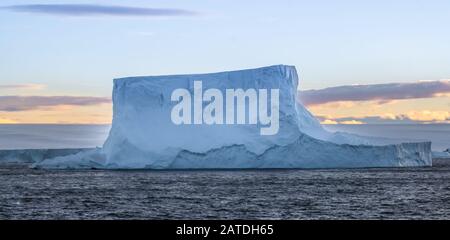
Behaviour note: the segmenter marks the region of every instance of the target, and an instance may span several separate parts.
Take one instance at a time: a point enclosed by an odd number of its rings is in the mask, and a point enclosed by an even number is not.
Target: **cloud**
[[[349,101],[378,101],[379,104],[383,104],[392,101],[392,100],[405,99],[428,98],[440,96],[447,96],[450,92],[450,80],[443,80],[439,81],[421,81],[413,83],[392,83],[384,84],[362,85],[354,85],[333,87],[317,90],[311,90],[301,91],[299,94],[301,101],[306,105],[318,105],[332,102]]]
[[[427,110],[423,111],[412,111],[402,115],[401,114],[401,118],[408,119],[415,121],[426,122],[443,122],[450,121],[450,111],[430,111]]]
[[[0,85],[0,90],[4,89],[8,89],[8,90],[12,89],[23,90],[40,90],[45,88],[46,86],[42,84],[13,84],[9,85]]]
[[[338,122],[333,120],[327,119],[325,119],[321,121],[321,124],[331,124],[329,125],[333,124],[331,125],[338,124],[340,123]]]
[[[0,9],[3,9],[15,12],[31,13],[55,15],[68,16],[133,16],[148,17],[171,16],[190,16],[197,15],[197,13],[188,10],[169,8],[148,8],[138,7],[120,6],[108,5],[86,4],[30,4],[26,5],[14,5],[2,7]]]
[[[436,123],[450,123],[450,111],[436,111],[424,110],[422,111],[410,111],[406,113],[398,114],[387,113],[380,116],[369,116],[347,117],[342,117],[336,118],[329,116],[318,116],[317,118],[324,124],[403,124]]]
[[[334,118],[329,116],[316,116],[316,117],[320,122],[322,124],[334,125],[337,124],[350,124],[354,125],[365,124],[368,122],[363,121],[366,119],[362,118],[352,117]]]
[[[0,116],[0,124],[13,124],[18,122],[13,120],[12,119],[2,118]]]
[[[348,124],[355,125],[364,124],[364,122],[356,120],[349,120],[347,121],[342,121],[338,123],[343,124]]]
[[[76,106],[85,106],[102,104],[107,103],[111,103],[111,99],[106,97],[89,97],[67,96],[0,96],[0,111],[9,112],[25,111],[30,110],[40,109],[48,107]]]

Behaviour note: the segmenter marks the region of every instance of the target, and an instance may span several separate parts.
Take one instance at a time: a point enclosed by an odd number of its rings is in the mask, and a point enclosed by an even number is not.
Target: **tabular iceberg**
[[[115,79],[113,93],[113,119],[111,131],[102,149],[93,150],[66,157],[59,157],[39,162],[36,167],[60,168],[81,166],[85,167],[95,162],[95,167],[114,168],[186,169],[207,168],[330,168],[377,167],[431,166],[431,142],[415,143],[402,143],[391,145],[383,145],[382,141],[343,133],[331,133],[322,128],[318,121],[298,100],[298,77],[294,66],[278,65],[254,69],[206,74],[137,77]],[[188,125],[176,125],[171,120],[171,111],[175,104],[171,99],[171,94],[175,89],[182,88],[194,93],[194,81],[202,81],[204,88],[214,88],[223,91],[227,89],[279,89],[279,129],[277,134],[265,136],[260,134],[260,126],[247,124],[217,125],[198,124]]]

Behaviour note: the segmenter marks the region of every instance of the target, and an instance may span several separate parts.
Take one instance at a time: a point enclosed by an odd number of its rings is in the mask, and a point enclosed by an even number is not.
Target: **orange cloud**
[[[5,112],[1,112],[1,116],[0,123],[15,123],[50,124],[110,124],[112,117],[112,104],[100,104],[102,105],[84,106],[55,106],[30,110],[25,111]]]
[[[9,119],[4,118],[0,118],[0,124],[11,124],[18,123],[16,121]]]
[[[342,124],[351,124],[353,125],[364,124],[364,122],[355,120],[349,120],[347,121],[343,121],[339,123]]]
[[[339,122],[333,120],[327,119],[322,121],[321,120],[321,124],[328,124],[332,125],[339,124]]]
[[[350,125],[364,124],[364,122],[356,120],[348,120],[338,121],[331,119],[326,119],[322,121],[321,120],[321,124],[333,125],[338,124],[352,124]]]
[[[428,122],[443,122],[450,121],[450,112],[448,111],[430,111],[426,110],[424,111],[412,111],[405,114],[401,117],[406,117],[411,120],[417,121]]]

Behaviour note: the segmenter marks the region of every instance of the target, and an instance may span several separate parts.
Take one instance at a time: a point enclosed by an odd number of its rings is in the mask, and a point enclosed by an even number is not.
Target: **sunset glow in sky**
[[[322,122],[330,124],[425,123],[450,123],[450,2],[446,0],[402,0],[358,1],[354,0],[282,1],[255,1],[177,0],[168,2],[163,0],[97,1],[21,1],[2,0],[0,4],[0,123],[110,123],[112,114],[110,98],[113,78],[129,76],[214,72],[281,64],[296,65],[300,78],[301,99]]]

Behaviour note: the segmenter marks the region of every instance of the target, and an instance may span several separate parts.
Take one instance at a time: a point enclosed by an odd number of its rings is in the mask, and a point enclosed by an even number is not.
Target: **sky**
[[[360,1],[346,0],[289,1],[185,0],[165,1],[141,0],[119,1],[110,0],[86,1],[79,0],[63,1],[19,1],[1,0],[0,5],[0,123],[110,123],[112,113],[110,100],[113,78],[129,76],[215,72],[283,64],[295,65],[300,75],[300,98],[321,121],[328,124],[427,123],[450,123],[450,11],[450,2],[446,0],[395,0]]]

